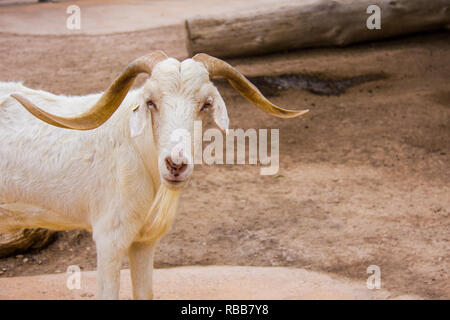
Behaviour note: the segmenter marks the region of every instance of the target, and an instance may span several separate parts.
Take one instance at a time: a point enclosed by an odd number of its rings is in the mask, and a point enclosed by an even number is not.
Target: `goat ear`
[[[213,108],[213,117],[216,124],[220,129],[224,131],[228,130],[229,120],[227,112],[227,109],[224,101],[217,89],[215,88],[216,93],[215,96]]]
[[[131,137],[135,137],[141,134],[142,134],[143,131],[147,123],[149,117],[148,116],[147,112],[148,112],[147,108],[142,106],[143,105],[138,105],[132,109],[129,123],[130,131],[130,135]]]

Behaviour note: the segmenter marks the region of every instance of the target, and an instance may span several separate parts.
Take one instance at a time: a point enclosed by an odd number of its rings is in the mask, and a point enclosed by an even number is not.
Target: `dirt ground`
[[[0,0],[0,30],[4,32],[20,34],[49,35],[95,34],[100,35],[134,31],[178,24],[182,25],[187,17],[198,15],[206,15],[224,12],[228,13],[260,10],[268,7],[279,6],[290,2],[290,0],[226,0],[193,0],[188,2],[181,0],[57,0],[47,3],[37,3],[38,0]],[[66,20],[69,15],[66,11],[69,5],[77,5],[80,9],[82,26],[79,30],[65,28]]]
[[[156,268],[195,265],[285,266],[325,272],[365,283],[369,264],[381,267],[382,288],[400,295],[416,295],[428,298],[450,299],[450,61],[449,33],[442,32],[338,48],[311,49],[228,61],[248,76],[296,74],[331,80],[368,75],[383,75],[379,79],[353,86],[340,95],[320,95],[297,89],[276,90],[269,95],[276,104],[290,108],[310,108],[310,113],[300,119],[283,120],[275,119],[253,107],[227,84],[217,82],[228,108],[231,128],[280,128],[280,171],[274,176],[259,176],[259,167],[251,165],[217,166],[197,166],[189,187],[183,194],[176,222],[171,230],[161,241],[155,257]],[[174,25],[142,31],[104,35],[20,35],[0,33],[0,81],[24,81],[25,85],[58,93],[77,95],[102,91],[129,61],[154,49],[162,49],[178,59],[186,57],[183,25]],[[95,270],[95,247],[88,232],[83,231],[60,232],[57,241],[44,250],[0,260],[0,278],[64,272],[68,265],[77,264],[84,270]]]
[[[327,300],[382,299],[404,300],[409,299],[421,299],[421,297],[406,295],[397,295],[385,290],[368,290],[365,283],[296,268],[280,267],[216,266],[188,266],[172,268],[156,269],[153,277],[155,294],[154,300],[207,300],[213,297],[217,300],[228,300],[232,299],[247,300],[300,300],[323,299]],[[80,288],[67,289],[67,274],[59,274],[6,278],[0,279],[0,300],[32,299],[55,300],[78,300],[95,299],[96,271],[85,271],[80,274]],[[132,299],[131,286],[129,270],[121,270],[120,291],[120,299]]]

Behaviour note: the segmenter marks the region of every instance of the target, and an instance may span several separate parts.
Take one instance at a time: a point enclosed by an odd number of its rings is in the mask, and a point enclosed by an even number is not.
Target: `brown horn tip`
[[[223,60],[210,56],[204,53],[197,53],[192,59],[203,63],[203,64],[209,73],[211,79],[217,76],[221,76],[227,78],[231,85],[243,96],[253,104],[262,110],[274,116],[281,118],[292,118],[300,116],[308,112],[310,110],[290,110],[279,107],[270,102],[259,90],[256,86],[252,84],[249,80],[236,69]]]

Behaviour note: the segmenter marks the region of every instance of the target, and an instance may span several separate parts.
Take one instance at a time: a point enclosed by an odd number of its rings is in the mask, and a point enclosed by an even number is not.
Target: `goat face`
[[[209,79],[219,76],[227,78],[232,86],[257,107],[274,116],[282,118],[292,118],[305,114],[308,110],[295,111],[283,109],[271,103],[240,73],[226,62],[202,53],[181,62],[167,56],[163,51],[156,51],[139,58],[129,64],[91,108],[80,115],[73,117],[62,117],[46,112],[19,94],[12,94],[25,108],[38,118],[57,127],[81,130],[87,130],[97,128],[109,119],[122,102],[138,74],[145,73],[152,75],[142,88],[138,107],[134,108],[130,120],[130,132],[132,137],[141,134],[147,123],[151,122],[153,139],[158,151],[158,165],[161,181],[171,189],[178,189],[183,186],[193,171],[193,151],[196,147],[192,142],[194,127],[194,121],[203,119],[208,113],[212,114],[217,125],[223,130],[228,129],[228,117],[224,102],[217,90]]]
[[[134,109],[130,121],[131,137],[141,133],[147,122],[151,122],[155,143],[158,150],[158,166],[161,182],[171,189],[178,189],[185,185],[193,171],[194,166],[193,161],[194,143],[194,122],[204,120],[211,112],[217,125],[223,130],[228,129],[228,116],[224,101],[216,88],[209,79],[209,74],[202,63],[189,59],[180,62],[173,58],[169,58],[159,63],[153,68],[151,76],[144,85],[139,107]]]

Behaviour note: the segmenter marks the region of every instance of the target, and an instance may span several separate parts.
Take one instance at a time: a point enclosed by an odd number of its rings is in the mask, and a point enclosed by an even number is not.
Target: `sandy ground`
[[[263,300],[267,299],[284,300],[338,299],[342,300],[357,299],[422,299],[416,296],[401,296],[395,295],[385,290],[367,289],[365,284],[338,278],[325,274],[298,269],[282,267],[246,267],[211,266],[207,267],[183,267],[154,270],[154,299],[159,300],[163,299],[190,300],[206,299],[229,300],[235,299],[244,300]],[[83,272],[80,276],[80,288],[68,289],[67,283],[72,284],[67,274],[53,274],[49,275],[0,279],[0,300],[9,299],[95,299],[95,271]],[[132,299],[131,286],[129,270],[121,270],[121,290],[120,299]]]
[[[183,0],[113,0],[101,1],[97,0],[57,1],[50,3],[32,3],[28,0],[8,0],[4,3],[0,2],[0,30],[5,32],[21,34],[49,35],[94,34],[98,35],[141,30],[164,26],[184,24],[185,19],[192,16],[239,12],[250,10],[254,11],[269,6],[279,6],[289,2],[289,0],[226,0],[196,0],[187,2]],[[80,8],[81,18],[81,29],[66,29],[66,21],[69,15],[66,11],[70,5],[76,5]]]
[[[183,194],[178,216],[172,229],[162,240],[157,251],[155,264],[157,268],[194,265],[288,266],[316,272],[327,272],[364,285],[368,276],[366,270],[370,264],[381,267],[382,287],[395,296],[415,295],[427,298],[450,299],[450,168],[450,90],[450,46],[447,33],[434,33],[381,42],[356,45],[346,48],[304,50],[229,61],[248,76],[294,73],[332,80],[372,74],[383,75],[382,79],[358,85],[337,96],[323,96],[296,89],[280,90],[270,93],[275,104],[291,108],[308,108],[312,111],[302,119],[288,120],[274,119],[253,107],[226,84],[218,81],[218,86],[227,104],[232,128],[280,128],[280,172],[274,176],[260,176],[258,166],[198,166],[190,185]],[[124,66],[136,57],[155,49],[162,49],[176,58],[186,58],[183,25],[177,24],[135,32],[103,35],[34,35],[0,34],[0,81],[23,81],[28,86],[66,94],[83,94],[103,90]],[[0,278],[64,272],[68,265],[77,264],[85,270],[95,270],[95,247],[86,231],[61,232],[58,240],[45,250],[0,260]]]

